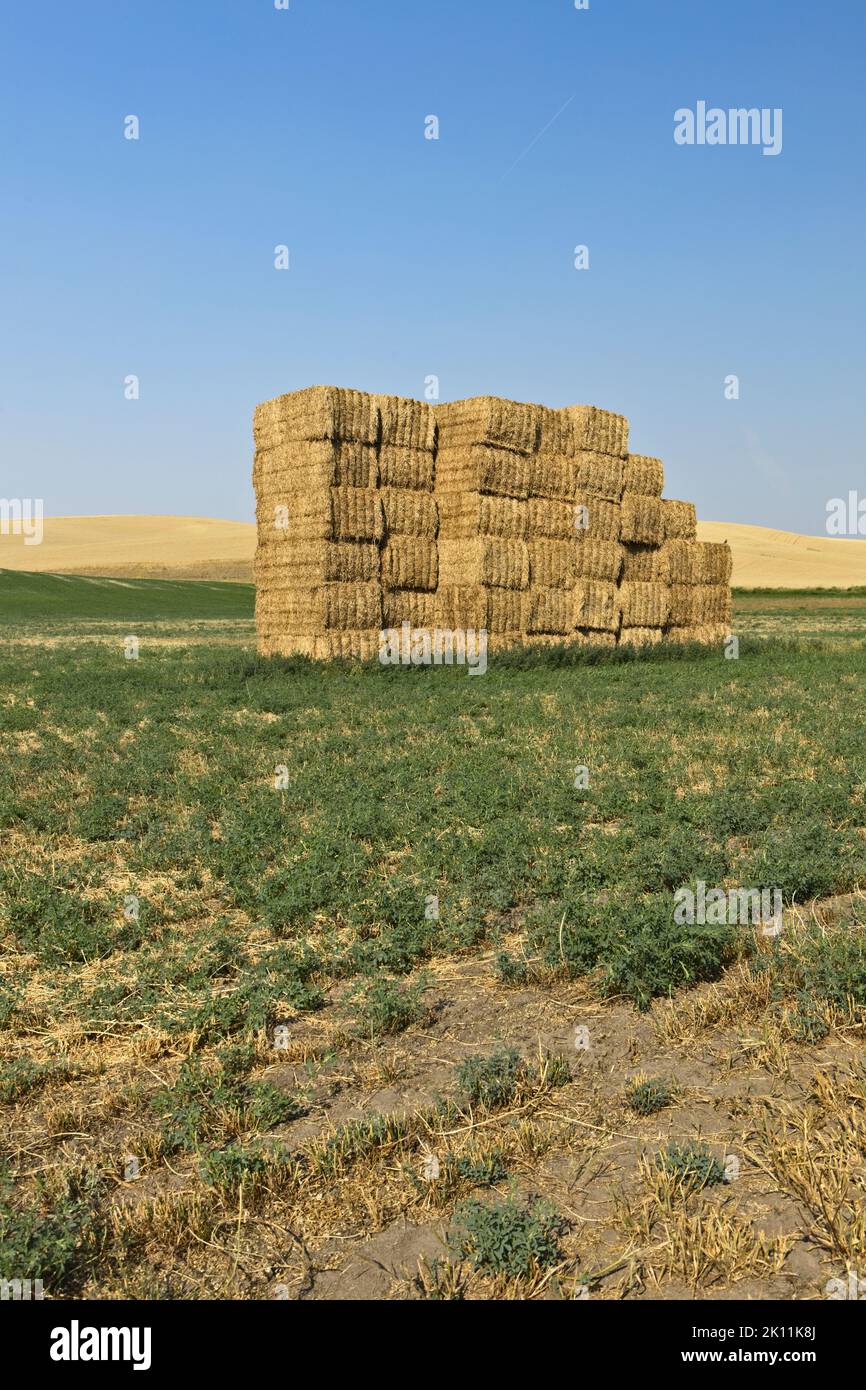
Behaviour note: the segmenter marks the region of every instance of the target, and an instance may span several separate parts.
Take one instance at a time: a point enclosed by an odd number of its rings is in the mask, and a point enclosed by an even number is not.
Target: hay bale
[[[670,583],[671,577],[669,553],[666,546],[643,545],[631,543],[623,546],[622,581]]]
[[[493,397],[475,397],[434,407],[439,433],[439,451],[481,444],[492,445],[526,454],[532,453],[537,445],[540,411],[536,406]]]
[[[572,417],[562,410],[537,406],[539,428],[537,442],[537,451],[542,454],[559,456],[565,459],[573,459],[577,451],[575,423]]]
[[[563,588],[532,587],[523,597],[524,601],[523,618],[519,625],[529,634],[565,635],[574,628],[574,605],[573,592]]]
[[[434,496],[428,493],[396,488],[381,488],[380,493],[386,536],[397,535],[422,537],[434,540],[438,532],[438,508]]]
[[[667,557],[671,582],[675,584],[694,584],[702,582],[703,572],[703,555],[698,542],[680,539],[672,539],[665,542],[662,548]]]
[[[621,520],[620,539],[625,542],[660,545],[664,539],[663,504],[660,498],[633,493],[624,492],[621,507]]]
[[[318,586],[262,591],[256,595],[256,620],[267,618],[287,633],[315,636],[331,629],[357,630],[380,628],[382,615],[381,590],[378,582],[349,584],[337,583]]]
[[[663,639],[666,643],[677,643],[681,644],[698,643],[705,645],[716,645],[723,646],[730,634],[728,626],[723,625],[691,625],[687,626],[672,626],[666,629]]]
[[[476,492],[452,493],[439,491],[436,495],[439,512],[439,536],[444,539],[467,539],[482,535],[497,536],[508,539],[526,539],[528,523],[527,503],[514,498],[488,495]]]
[[[257,583],[265,588],[316,586],[329,582],[363,582],[377,579],[379,572],[379,550],[376,544],[357,542],[309,541],[294,542],[288,546],[273,542],[270,536],[261,535],[254,560],[254,572]]]
[[[380,411],[375,398],[365,393],[329,386],[317,386],[279,396],[256,406],[254,414],[254,437],[257,448],[269,448],[292,442],[330,439],[353,441],[378,446],[380,430]]]
[[[732,574],[732,553],[728,543],[696,542],[700,549],[700,562],[701,582],[712,585],[730,585]]]
[[[527,595],[523,592],[501,588],[497,589],[491,588],[486,590],[487,607],[485,625],[489,633],[504,634],[523,630],[523,620],[524,616],[523,605]]]
[[[561,539],[576,538],[618,541],[620,526],[619,506],[589,493],[577,493],[573,503],[558,502],[545,499],[530,498],[528,502],[528,535],[530,539]]]
[[[381,423],[380,439],[382,447],[391,447],[432,452],[435,448],[437,427],[434,408],[428,403],[410,398],[385,395],[376,395],[375,399],[379,407]]]
[[[503,448],[486,445],[439,448],[435,463],[435,488],[437,492],[479,492],[516,498],[524,500],[529,496],[529,458],[524,454]]]
[[[578,629],[617,633],[620,625],[620,609],[619,590],[616,584],[611,582],[581,579],[576,582],[572,595],[573,602],[571,626]]]
[[[432,492],[434,485],[434,454],[430,451],[383,444],[378,455],[378,483],[384,488],[393,487],[417,491]]]
[[[436,589],[438,581],[438,549],[436,541],[412,536],[392,536],[386,541],[381,552],[381,581],[383,589],[396,590],[416,590],[430,592]]]
[[[622,491],[624,469],[623,460],[601,454],[581,451],[572,457],[550,453],[537,453],[529,459],[529,497],[571,502],[581,493],[589,493],[604,500],[619,501]]]
[[[591,578],[616,582],[619,578],[622,561],[622,546],[617,542],[580,536],[569,540],[541,539],[528,541],[530,565],[530,585],[548,588],[572,588],[577,578]]]
[[[630,454],[626,456],[624,471],[624,491],[650,496],[661,497],[664,487],[664,468],[661,460],[655,457]]]
[[[374,446],[352,442],[320,441],[287,443],[273,448],[256,450],[253,479],[257,490],[294,493],[336,486],[375,488],[379,480],[378,454]]]
[[[488,616],[488,588],[482,585],[452,584],[440,584],[434,596],[434,626],[448,630],[467,629],[479,630],[486,627]]]
[[[618,588],[622,612],[622,627],[635,629],[656,628],[661,629],[669,621],[671,602],[670,585],[656,581],[623,581]]]
[[[624,459],[628,451],[628,422],[626,418],[593,406],[577,405],[564,408],[574,424],[576,449],[617,456]]]
[[[730,589],[725,585],[683,584],[671,584],[671,597],[670,625],[676,627],[730,626],[732,614]]]
[[[732,604],[730,588],[726,585],[718,585],[702,584],[692,587],[692,620],[702,627],[730,626],[732,618]]]
[[[513,589],[525,589],[529,582],[529,562],[526,542],[490,537],[479,537],[466,540],[440,540],[439,545],[439,577],[441,585],[472,586],[476,584]]]
[[[297,541],[326,540],[349,540],[372,541],[381,539],[384,533],[384,517],[379,489],[344,488],[319,489],[303,493],[260,494],[256,509],[260,536],[272,534],[276,543],[293,544]]]
[[[400,628],[405,621],[414,629],[432,630],[437,624],[437,601],[435,592],[424,592],[408,590],[384,590],[382,596],[383,628]]]
[[[619,635],[619,645],[636,647],[656,645],[662,641],[664,633],[662,628],[644,627],[623,627]]]
[[[694,540],[697,534],[697,522],[695,505],[689,502],[671,499],[664,499],[663,507],[664,538]]]

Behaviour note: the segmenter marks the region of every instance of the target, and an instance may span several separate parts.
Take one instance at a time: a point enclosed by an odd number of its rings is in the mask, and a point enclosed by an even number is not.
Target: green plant
[[[498,1202],[485,1202],[470,1198],[455,1209],[449,1239],[450,1248],[480,1271],[505,1274],[514,1277],[525,1276],[556,1263],[560,1257],[559,1239],[565,1228],[565,1223],[550,1204],[537,1198],[521,1204],[511,1196]]]
[[[671,1142],[667,1148],[656,1156],[656,1167],[677,1180],[685,1190],[693,1191],[725,1182],[725,1168],[721,1161],[714,1155],[706,1144],[689,1141],[685,1143]]]
[[[627,1089],[626,1098],[629,1107],[639,1115],[645,1116],[658,1112],[670,1104],[673,1097],[673,1087],[669,1080],[663,1077],[650,1078],[633,1080]]]

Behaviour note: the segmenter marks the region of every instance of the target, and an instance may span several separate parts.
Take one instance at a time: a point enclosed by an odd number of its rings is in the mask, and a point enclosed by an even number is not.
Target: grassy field
[[[863,622],[866,594],[741,594],[737,601],[738,660],[717,653],[509,654],[476,679],[459,670],[364,669],[256,659],[245,585],[129,582],[130,587],[2,575],[0,879],[3,1154],[0,1176],[0,1277],[42,1277],[49,1296],[206,1298],[823,1297],[826,1281],[866,1262],[863,884],[866,880]],[[786,927],[778,938],[744,927],[676,924],[674,890],[697,883],[779,889]],[[138,634],[139,659],[125,660],[123,639]]]

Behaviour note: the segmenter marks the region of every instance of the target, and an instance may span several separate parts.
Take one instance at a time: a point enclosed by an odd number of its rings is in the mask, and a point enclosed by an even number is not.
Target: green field
[[[259,660],[254,653],[247,586],[138,581],[123,586],[3,574],[0,592],[6,639],[0,646],[0,919],[5,945],[0,1001],[5,1037],[0,1097],[10,1109],[0,1212],[0,1276],[43,1277],[51,1294],[273,1297],[275,1251],[255,1222],[282,1226],[285,1269],[305,1250],[297,1297],[340,1273],[345,1230],[364,1248],[408,1218],[425,1231],[433,1218],[471,1229],[457,1258],[423,1269],[407,1296],[537,1296],[547,1287],[542,1239],[523,1270],[505,1269],[470,1253],[489,1235],[472,1193],[496,1188],[505,1224],[531,1223],[542,1157],[574,1158],[575,1124],[624,1126],[624,1083],[594,1111],[567,1055],[573,1020],[606,1018],[636,1070],[635,1039],[652,1026],[664,1065],[695,986],[734,978],[761,997],[761,1025],[781,1046],[808,1049],[862,1038],[866,968],[856,903],[839,936],[809,929],[767,952],[742,928],[676,925],[672,893],[683,884],[774,887],[790,907],[851,892],[866,880],[863,595],[739,595],[740,658],[710,652],[514,654],[492,660],[487,675]],[[454,1148],[435,1199],[417,1176],[417,1162],[437,1137]],[[561,1235],[559,1284],[584,1276],[589,1247]],[[219,1253],[239,1200],[250,1222],[233,1272]],[[650,1263],[618,1292],[637,1297],[660,1267]],[[695,1110],[680,1082],[684,1138],[695,1133]],[[780,1251],[765,1254],[765,1280],[785,1277]],[[122,641],[137,622],[139,659],[125,660]],[[722,1262],[729,1281],[745,1278],[729,1253]],[[596,1287],[615,1296],[597,1255]],[[691,1220],[687,1182],[676,1219]],[[131,1153],[145,1176],[124,1176]]]

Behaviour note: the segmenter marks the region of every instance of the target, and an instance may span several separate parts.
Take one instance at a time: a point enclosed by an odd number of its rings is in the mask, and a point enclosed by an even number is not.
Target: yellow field
[[[25,545],[22,536],[0,535],[0,569],[137,578],[156,577],[251,580],[256,531],[253,523],[178,516],[87,516],[46,518],[42,545]],[[699,538],[706,541],[729,540],[733,554],[733,584],[737,587],[808,588],[866,586],[866,541],[807,536],[756,526],[719,522],[698,522]]]

